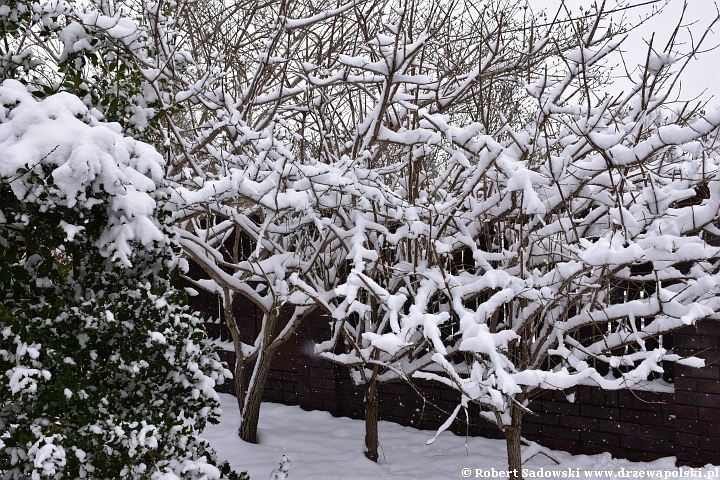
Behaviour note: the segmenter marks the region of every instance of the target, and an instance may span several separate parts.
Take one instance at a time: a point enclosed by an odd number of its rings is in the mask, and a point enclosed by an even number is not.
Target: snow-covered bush
[[[23,82],[35,96],[46,96],[62,91],[69,91],[76,95],[90,108],[102,113],[105,121],[119,122],[128,135],[150,141],[158,140],[158,120],[174,107],[166,102],[171,95],[168,77],[153,68],[156,59],[164,55],[159,50],[163,43],[156,43],[151,39],[150,30],[159,35],[166,33],[163,22],[158,20],[160,5],[153,2],[122,1],[118,2],[63,0],[19,0],[0,2],[0,78],[13,78]]]
[[[219,406],[214,386],[229,376],[207,340],[199,320],[183,304],[183,296],[170,283],[179,266],[179,249],[161,205],[168,193],[163,179],[164,159],[150,146],[123,135],[119,124],[99,122],[78,97],[63,92],[38,101],[18,81],[6,80],[0,87],[0,402],[0,479],[50,478],[203,479],[242,478],[219,462],[207,442],[198,436],[208,421],[217,422]]]

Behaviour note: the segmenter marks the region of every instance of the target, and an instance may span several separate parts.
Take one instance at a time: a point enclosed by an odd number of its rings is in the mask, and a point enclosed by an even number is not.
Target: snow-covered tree
[[[661,47],[648,40],[646,61],[630,72],[626,91],[608,95],[590,83],[609,76],[607,58],[622,45],[625,36],[614,35],[601,11],[589,23],[570,22],[576,34],[576,48],[544,59],[542,66],[529,73],[520,103],[526,114],[514,117],[500,108],[495,117],[505,119],[496,131],[487,131],[480,123],[460,128],[431,113],[425,119],[451,138],[452,151],[441,175],[428,181],[424,228],[437,228],[432,249],[446,261],[444,269],[425,269],[449,318],[444,325],[440,349],[432,342],[434,366],[414,376],[439,381],[462,393],[462,401],[451,418],[471,401],[483,407],[482,416],[497,425],[507,440],[509,470],[521,478],[521,425],[531,400],[546,390],[565,390],[584,383],[607,389],[641,389],[668,388],[661,379],[663,361],[703,364],[695,359],[682,359],[663,348],[659,337],[683,326],[718,317],[719,254],[720,176],[717,140],[720,112],[671,100],[685,61],[697,52],[697,42],[689,54],[680,55],[673,40]]]
[[[451,152],[453,134],[464,139],[478,128],[450,130],[450,121],[466,126],[476,111],[490,130],[499,120],[485,105],[512,105],[513,91],[518,89],[527,68],[543,59],[545,39],[519,36],[515,30],[523,25],[513,18],[520,8],[506,2],[489,2],[479,5],[396,2],[385,7],[374,24],[366,24],[350,50],[341,54],[323,75],[341,79],[328,86],[315,79],[318,100],[308,107],[313,115],[329,117],[321,124],[329,129],[318,140],[324,161],[347,165],[344,176],[348,179],[332,210],[322,219],[327,239],[326,264],[340,274],[333,285],[307,274],[303,288],[334,319],[332,338],[315,348],[325,358],[350,369],[352,380],[364,388],[366,433],[365,437],[366,457],[378,461],[378,388],[381,383],[411,380],[413,373],[431,364],[433,351],[443,349],[443,327],[450,319],[450,312],[441,295],[446,250],[436,250],[435,240],[444,234],[446,217],[435,214],[440,193],[453,187],[443,171]]]
[[[183,295],[171,285],[179,265],[179,246],[162,205],[170,195],[164,180],[164,160],[152,146],[124,136],[119,123],[101,123],[77,96],[62,92],[38,101],[22,83],[5,79],[0,88],[0,390],[0,479],[50,478],[203,479],[243,478],[218,461],[208,443],[198,436],[208,421],[216,423],[220,409],[214,386],[229,376],[205,335],[201,321],[183,306]]]
[[[509,19],[520,13],[520,6],[505,1],[483,5],[351,2],[340,6],[299,2],[271,2],[262,7],[234,8],[221,15],[216,3],[203,1],[201,10],[185,17],[187,37],[200,53],[198,62],[209,72],[218,69],[219,83],[201,93],[196,111],[177,120],[191,132],[173,152],[172,179],[181,185],[175,198],[184,251],[207,275],[192,279],[196,286],[220,296],[237,355],[236,394],[242,415],[241,438],[255,442],[261,394],[275,350],[292,334],[302,316],[317,306],[335,318],[333,338],[319,347],[325,357],[350,368],[357,383],[366,386],[367,457],[377,460],[377,382],[401,380],[432,361],[426,343],[434,341],[441,347],[439,326],[450,318],[449,309],[437,300],[438,285],[427,273],[444,269],[444,262],[432,246],[445,218],[438,215],[426,229],[426,212],[437,191],[428,196],[428,181],[441,175],[454,143],[478,132],[473,116],[479,116],[486,131],[502,127],[503,120],[491,106],[515,106],[513,100],[529,72],[549,54],[541,48],[547,42],[530,28],[527,35],[518,34],[525,26]],[[242,338],[232,306],[238,295],[247,298],[262,312],[262,326],[256,338]],[[564,35],[554,43],[562,52],[568,45]],[[450,121],[470,129],[450,131]]]
[[[340,186],[352,181],[343,177],[353,162],[332,163],[317,149],[326,116],[317,117],[309,106],[320,100],[313,85],[315,65],[332,51],[343,51],[339,46],[316,41],[317,37],[337,40],[338,29],[347,28],[362,1],[337,6],[335,2],[277,2],[233,8],[218,17],[218,5],[210,1],[200,4],[202,11],[188,16],[185,25],[189,42],[198,46],[200,64],[219,73],[220,81],[200,95],[201,101],[191,115],[176,117],[177,122],[188,126],[185,143],[174,147],[171,177],[179,186],[173,200],[177,206],[175,217],[182,229],[180,236],[185,254],[203,270],[206,278],[189,278],[198,287],[221,297],[224,320],[230,330],[237,358],[235,369],[236,396],[241,413],[240,437],[255,443],[260,402],[272,359],[279,346],[293,334],[300,320],[317,305],[300,286],[310,275],[331,290],[337,282],[339,260],[333,260],[324,227],[342,195]],[[238,296],[249,300],[262,315],[258,335],[246,338],[241,335],[233,305]],[[215,25],[208,31],[203,26],[208,21]],[[216,40],[205,43],[207,34]]]

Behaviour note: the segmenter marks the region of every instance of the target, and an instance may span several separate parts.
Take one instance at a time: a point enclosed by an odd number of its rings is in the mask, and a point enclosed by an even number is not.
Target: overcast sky
[[[655,33],[655,45],[664,47],[678,22],[685,0],[670,0],[664,10],[639,28],[626,42],[623,47],[628,63],[638,64],[643,62],[647,51],[647,45],[643,39],[648,39]],[[683,75],[681,98],[687,101],[707,88],[706,98],[713,94],[711,105],[720,107],[720,48],[702,55],[695,59]],[[688,33],[688,27],[693,33],[693,38],[698,39],[717,15],[716,0],[687,0],[688,5],[686,15],[683,23],[686,27],[680,36],[681,41],[686,43],[680,49],[689,50],[691,37]],[[648,0],[624,0],[623,5],[635,6],[625,11],[627,21],[634,23],[651,11],[654,5],[641,5],[648,3]],[[554,14],[560,4],[560,0],[527,0],[534,11],[546,8]],[[720,44],[720,22],[714,26],[714,32],[707,37],[703,44],[706,49]],[[594,0],[567,0],[566,3],[574,15],[580,15],[579,6],[588,7],[593,4]],[[605,9],[610,10],[618,5],[618,0],[607,0]],[[660,6],[663,2],[656,2],[654,6]]]

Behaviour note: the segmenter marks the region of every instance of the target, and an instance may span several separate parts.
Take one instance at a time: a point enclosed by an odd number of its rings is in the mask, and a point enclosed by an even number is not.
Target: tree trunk
[[[241,410],[241,417],[240,436],[242,440],[251,443],[257,443],[257,431],[261,404],[264,390],[270,370],[271,365],[274,352],[266,352],[258,353],[251,382],[245,396],[245,400]]]
[[[242,343],[232,307],[233,298],[229,291],[225,289],[223,298],[225,322],[230,331],[236,355],[236,362],[234,374],[236,399],[241,416],[241,424],[239,430],[239,435],[241,439],[249,443],[257,443],[257,431],[262,398],[275,351],[268,348],[272,341],[277,318],[272,315],[264,317],[263,321],[264,325],[261,333],[262,337],[260,349],[257,353],[255,364],[249,387],[245,388],[245,370],[249,365],[249,360],[243,356]]]
[[[516,405],[513,405],[510,412],[511,416],[511,425],[506,427],[504,433],[506,440],[506,445],[508,461],[508,469],[510,472],[509,479],[516,480],[522,480],[521,434],[522,418],[524,413],[523,409]]]
[[[378,449],[379,445],[378,432],[378,395],[376,378],[374,374],[366,385],[365,394],[365,456],[374,462],[378,462]]]
[[[231,335],[236,356],[236,360],[234,368],[234,387],[235,395],[238,406],[239,412],[243,413],[245,400],[245,383],[244,385],[245,360],[242,353],[242,343],[232,307],[233,300],[233,296],[227,288],[223,293],[223,314],[225,323]]]
[[[244,365],[239,357],[236,360],[234,371],[234,387],[235,395],[238,406],[238,411],[241,412],[244,410],[245,397],[244,374],[245,365]]]

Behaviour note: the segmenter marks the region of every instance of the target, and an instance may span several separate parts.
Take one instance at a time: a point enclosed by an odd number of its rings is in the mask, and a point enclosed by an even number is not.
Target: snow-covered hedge
[[[178,266],[178,246],[161,205],[168,192],[164,184],[164,160],[151,146],[124,136],[119,125],[100,122],[76,96],[62,92],[39,101],[18,81],[6,80],[0,87],[0,401],[0,479],[81,478],[216,479],[241,477],[219,464],[207,442],[198,436],[208,421],[216,422],[220,408],[214,386],[229,376],[207,340],[199,319],[190,313],[170,281]]]

